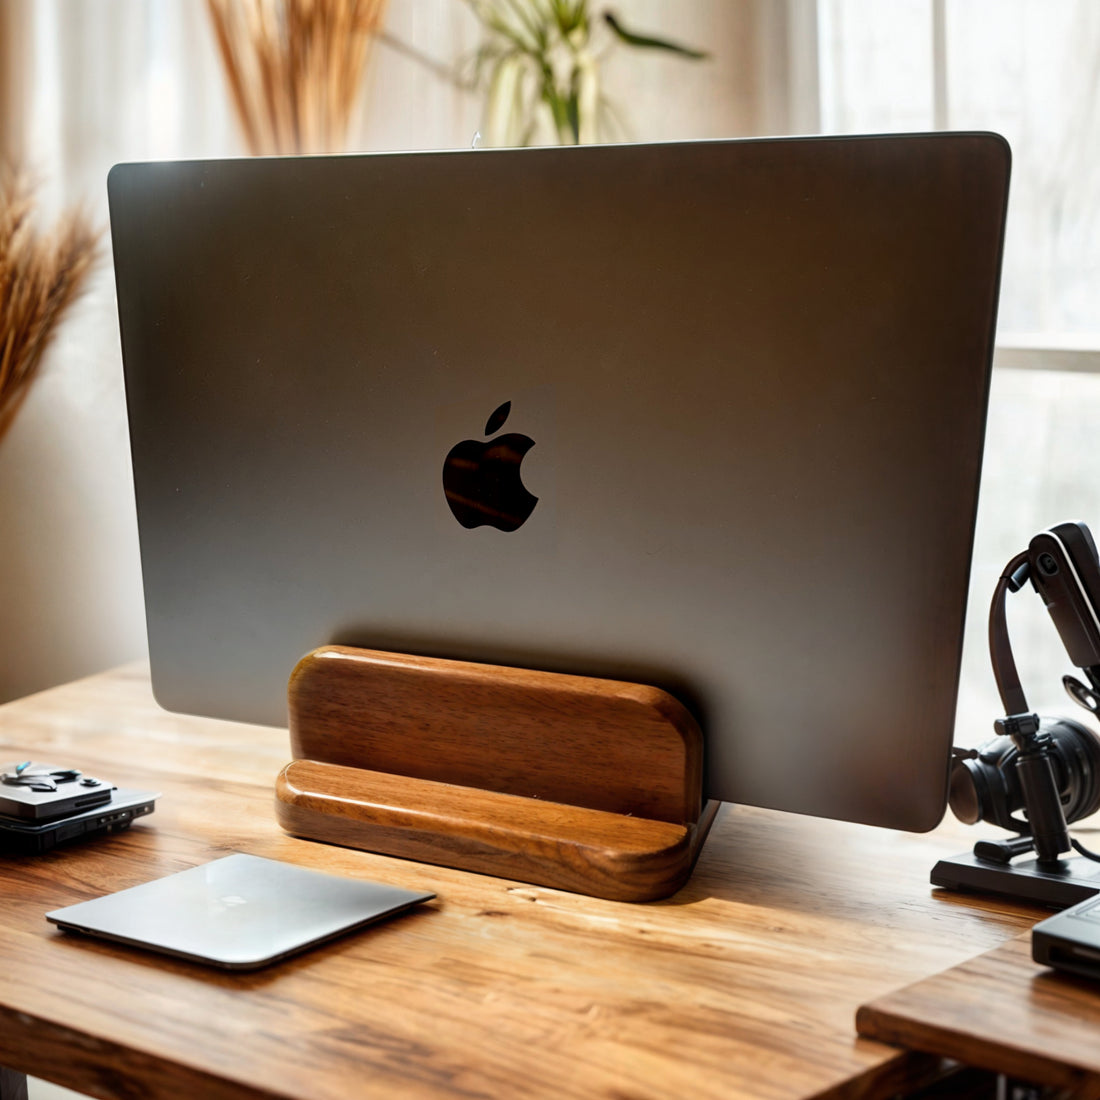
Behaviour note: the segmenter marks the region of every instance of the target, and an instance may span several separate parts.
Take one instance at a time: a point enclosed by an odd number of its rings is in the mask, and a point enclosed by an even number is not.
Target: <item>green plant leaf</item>
[[[581,124],[579,99],[580,71],[577,67],[573,68],[570,91],[566,104],[566,115],[573,144],[580,144],[580,128]]]
[[[630,31],[625,28],[614,13],[606,11],[603,16],[604,20],[620,40],[629,45],[642,48],[662,49],[693,60],[703,60],[709,58],[709,54],[668,40],[646,35],[641,35]]]
[[[552,10],[555,21],[562,36],[567,37],[578,29],[586,30],[588,21],[587,4],[589,0],[552,0]]]
[[[511,10],[515,19],[529,33],[534,44],[534,52],[539,53],[546,51],[548,41],[545,16],[539,17],[539,13],[532,14],[527,4],[522,0],[503,0],[504,6]]]
[[[570,144],[571,128],[568,109],[566,102],[556,85],[552,68],[548,61],[544,59],[542,63],[541,84],[541,98],[550,110],[554,127],[560,144]]]

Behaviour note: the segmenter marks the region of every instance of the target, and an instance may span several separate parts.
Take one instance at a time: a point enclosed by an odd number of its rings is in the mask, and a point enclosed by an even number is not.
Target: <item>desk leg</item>
[[[0,1067],[0,1100],[28,1100],[28,1093],[27,1078],[25,1074]]]
[[[900,1100],[1073,1100],[1083,1094],[1077,1089],[1063,1089],[1051,1086],[1038,1086],[1004,1074],[946,1063],[945,1073],[929,1085],[919,1087],[915,1090],[891,1094]],[[1089,1091],[1090,1097],[1100,1094]]]
[[[1079,1093],[1075,1090],[1064,1090],[1052,1087],[1037,1086],[1000,1073],[996,1081],[996,1100],[1070,1100]]]

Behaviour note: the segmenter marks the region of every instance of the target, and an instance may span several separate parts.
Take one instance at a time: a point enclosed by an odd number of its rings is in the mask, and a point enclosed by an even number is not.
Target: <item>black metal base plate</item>
[[[1040,866],[1035,859],[1020,859],[1006,865],[984,860],[969,852],[961,855],[939,861],[931,872],[931,884],[949,889],[993,894],[1036,903],[1056,909],[1062,909],[1100,893],[1100,863],[1076,857],[1059,860],[1056,864]]]

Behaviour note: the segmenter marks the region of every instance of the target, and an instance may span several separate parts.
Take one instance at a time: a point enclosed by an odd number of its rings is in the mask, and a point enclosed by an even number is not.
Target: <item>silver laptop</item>
[[[138,886],[47,913],[45,918],[61,928],[228,969],[255,969],[399,913],[436,896],[377,883],[337,876],[247,854],[235,854]]]
[[[168,709],[285,725],[285,682],[299,656],[329,642],[650,682],[671,690],[699,716],[707,741],[707,793],[721,799],[917,830],[934,826],[944,808],[994,328],[1009,162],[1004,141],[981,133],[117,165],[109,191],[154,690]]]

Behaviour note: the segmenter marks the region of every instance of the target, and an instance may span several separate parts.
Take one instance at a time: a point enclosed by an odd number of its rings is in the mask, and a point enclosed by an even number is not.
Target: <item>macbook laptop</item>
[[[235,854],[132,888],[47,913],[46,919],[61,928],[227,969],[255,969],[399,913],[434,897],[433,893],[417,892],[382,884],[332,875],[246,854]]]
[[[110,174],[110,206],[154,692],[168,709],[284,726],[287,676],[304,652],[332,643],[654,683],[678,696],[699,719],[706,739],[706,792],[714,798],[911,829],[932,828],[944,811],[994,328],[1009,166],[1007,146],[991,134],[945,134],[124,164]]]

